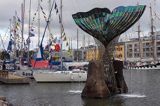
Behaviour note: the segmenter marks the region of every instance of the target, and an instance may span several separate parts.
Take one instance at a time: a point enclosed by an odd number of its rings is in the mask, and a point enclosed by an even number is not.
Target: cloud
[[[149,6],[152,2],[153,10],[157,12],[157,15],[160,11],[160,7],[156,4],[160,4],[160,0],[63,0],[63,12],[62,10],[63,16],[63,24],[66,35],[75,40],[76,40],[76,31],[78,27],[72,18],[72,14],[74,14],[78,12],[85,12],[90,10],[96,7],[105,8],[109,8],[111,11],[118,6],[122,6],[135,5],[139,2],[139,4],[147,5],[146,11],[140,20],[141,26],[141,30],[144,31],[149,31],[150,29],[150,21]],[[5,31],[9,25],[9,19],[11,19],[14,15],[16,10],[17,12],[17,13],[20,17],[21,9],[21,2],[22,4],[23,0],[1,0],[0,3],[0,15],[1,13],[0,22],[0,27],[1,31],[0,32]],[[56,34],[60,34],[60,27],[58,19],[59,18],[57,14],[56,16],[55,10],[53,10],[51,19],[52,18],[50,26],[51,30],[52,33],[56,35]],[[27,36],[28,34],[28,16],[29,0],[26,0],[25,27],[25,34],[23,35]],[[38,5],[38,4],[37,0],[31,0],[32,2],[32,6],[31,17],[33,18],[35,12],[36,12]],[[45,16],[48,16],[48,0],[43,0],[43,1],[41,4],[44,10],[47,15]],[[46,21],[44,20],[42,12],[41,13],[41,35],[43,35],[44,28],[46,25]],[[136,31],[137,29],[137,24],[134,25],[134,26],[127,31],[127,33],[131,33]],[[86,35],[87,37],[90,36],[80,29],[79,28],[80,33],[80,39],[82,39],[82,37],[81,35]],[[37,32],[37,28],[38,24],[37,21],[37,15],[35,18],[34,25],[36,28],[36,34]],[[160,20],[155,24],[158,30],[159,28],[160,30],[160,24],[159,25],[158,22],[160,23]],[[60,8],[59,3],[60,5],[60,0],[56,0],[58,7],[59,8]],[[157,1],[155,5],[153,1]]]

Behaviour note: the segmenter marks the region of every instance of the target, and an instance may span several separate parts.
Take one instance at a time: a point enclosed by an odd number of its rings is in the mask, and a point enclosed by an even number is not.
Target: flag
[[[20,25],[20,23],[18,21],[16,24],[16,27],[19,27]]]
[[[68,52],[68,56],[72,56],[72,52],[69,46]]]
[[[43,10],[43,8],[44,7],[40,6],[41,10]]]
[[[28,37],[26,41],[28,45],[30,42],[30,38]]]
[[[59,23],[61,23],[61,16],[59,14]]]
[[[54,44],[55,42],[56,44],[57,38],[56,36],[53,40]]]
[[[67,41],[66,44],[67,47],[69,45]]]
[[[57,39],[56,43],[61,44],[62,43],[62,39]]]
[[[41,12],[45,15],[47,14],[43,11]]]
[[[44,14],[44,18],[47,19],[45,15]]]
[[[66,41],[67,40],[66,36],[64,36],[63,41]]]
[[[57,4],[55,3],[54,9],[56,10],[57,8]]]
[[[34,29],[32,27],[29,33],[29,37],[34,37],[35,36]]]
[[[18,23],[19,22],[21,22],[20,18],[17,16]]]
[[[54,8],[56,11],[56,15],[58,12],[58,10],[56,2]]]
[[[58,12],[58,8],[56,11],[56,15]]]
[[[49,45],[48,43],[45,47],[46,48],[44,49],[49,51]]]
[[[62,35],[63,38],[65,36],[65,32],[63,32]]]

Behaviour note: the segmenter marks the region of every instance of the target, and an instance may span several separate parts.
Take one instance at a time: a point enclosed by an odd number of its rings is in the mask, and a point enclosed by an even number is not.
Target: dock
[[[20,76],[10,73],[7,71],[0,71],[0,82],[6,84],[29,84],[30,83],[30,79],[25,77]]]

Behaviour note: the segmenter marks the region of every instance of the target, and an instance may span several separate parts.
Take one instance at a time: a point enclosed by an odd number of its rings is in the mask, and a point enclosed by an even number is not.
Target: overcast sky
[[[63,24],[66,35],[68,38],[72,38],[74,40],[73,47],[76,47],[76,31],[78,27],[77,26],[74,22],[72,18],[72,14],[74,14],[78,12],[85,12],[90,10],[96,7],[103,8],[108,8],[112,11],[115,8],[119,6],[126,6],[133,5],[137,5],[137,3],[144,5],[147,5],[146,11],[140,20],[141,26],[141,30],[145,32],[150,30],[150,26],[149,7],[150,3],[154,6],[153,9],[157,14],[160,18],[160,6],[157,5],[160,4],[160,0],[63,0]],[[9,26],[9,19],[13,19],[12,18],[15,14],[15,12],[16,10],[19,17],[21,16],[21,2],[22,4],[23,0],[1,0],[0,3],[0,34],[1,34],[4,41],[4,44],[7,45],[8,39],[8,33],[5,35]],[[55,10],[52,13],[51,28],[51,32],[55,35],[59,35],[60,31],[60,27],[58,21],[58,15],[56,15]],[[27,36],[28,30],[28,14],[29,8],[28,10],[29,4],[29,0],[26,0],[25,22],[25,36]],[[38,0],[32,0],[32,1],[31,21],[34,16],[35,11],[36,12],[38,4]],[[85,34],[86,42],[88,42],[87,38],[91,39],[90,36],[80,29],[79,28],[79,33],[81,44],[78,45],[81,45],[82,43],[82,39]],[[45,13],[48,13],[48,0],[43,0],[43,2],[41,2],[41,6],[43,7]],[[46,24],[45,20],[44,20],[42,12],[41,13],[41,36],[44,31],[44,27]],[[126,33],[135,33],[137,26],[137,24],[135,24],[132,28],[127,31]],[[35,46],[37,43],[37,37],[33,37],[32,40],[32,47],[36,47]],[[157,30],[160,29],[160,24],[158,26],[158,24],[160,21],[160,20],[157,20],[155,25]],[[37,21],[37,17],[35,17],[34,26],[37,27]],[[58,7],[59,8],[60,0],[56,0]],[[126,37],[123,34],[122,38]],[[45,39],[44,43],[48,42]],[[35,32],[37,31],[37,28],[36,27]],[[2,48],[2,44],[0,47],[1,48]],[[0,42],[1,44],[1,40]]]

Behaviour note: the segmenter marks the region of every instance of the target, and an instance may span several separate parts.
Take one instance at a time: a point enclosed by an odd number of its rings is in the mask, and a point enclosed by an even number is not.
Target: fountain
[[[99,41],[104,47],[103,54],[99,60],[90,61],[88,71],[87,79],[85,87],[82,92],[82,97],[97,98],[105,98],[118,93],[125,93],[129,90],[128,89],[123,76],[123,63],[120,61],[112,61],[111,57],[109,54],[109,47],[112,40],[126,31],[139,20],[142,15],[144,11],[146,6],[142,5],[137,5],[139,6],[131,6],[123,7],[125,6],[120,6],[116,8],[111,12],[109,9],[105,8],[95,8],[87,12],[79,12],[75,14],[72,15],[73,18],[76,24],[83,30],[92,36]]]

